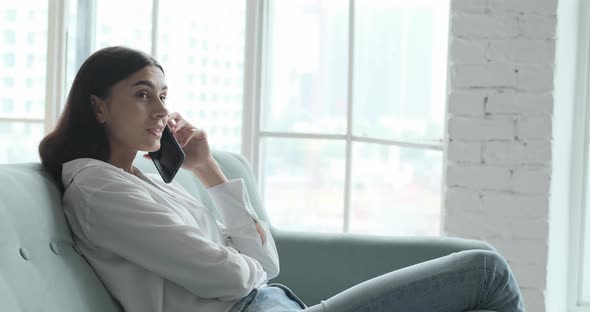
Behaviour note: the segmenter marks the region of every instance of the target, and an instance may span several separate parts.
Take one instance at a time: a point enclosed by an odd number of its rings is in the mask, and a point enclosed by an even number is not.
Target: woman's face
[[[110,95],[104,99],[94,96],[90,96],[95,106],[96,115],[99,122],[104,123],[106,131],[110,144],[111,154],[116,153],[135,154],[139,151],[157,151],[160,147],[161,132],[167,123],[169,113],[166,108],[165,103],[167,88],[163,72],[157,67],[149,65],[123,80],[116,83],[111,89]]]

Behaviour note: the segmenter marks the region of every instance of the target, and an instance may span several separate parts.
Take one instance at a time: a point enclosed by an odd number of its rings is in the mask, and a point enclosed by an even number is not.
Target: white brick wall
[[[507,258],[518,280],[529,311],[540,312],[545,311],[544,300],[546,284],[549,227],[548,223],[552,144],[553,89],[556,40],[557,0],[452,0],[450,55],[449,69],[450,73],[448,102],[446,190],[445,195],[445,231],[448,235],[479,239],[490,242]]]

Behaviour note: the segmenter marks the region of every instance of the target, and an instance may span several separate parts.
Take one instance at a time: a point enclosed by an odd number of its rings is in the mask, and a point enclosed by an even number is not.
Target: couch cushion
[[[73,247],[73,241],[63,213],[61,202],[61,194],[55,184],[39,163],[0,165],[0,311],[61,311],[120,311],[118,304],[113,300],[91,268]]]
[[[50,312],[121,311],[120,307],[110,295],[83,257],[76,252],[70,231],[62,210],[62,195],[54,182],[39,163],[25,163],[23,164],[0,164],[0,311],[43,311]],[[268,220],[263,209],[255,180],[245,159],[241,155],[225,152],[214,152],[214,156],[228,178],[244,178],[254,208],[262,220]],[[206,190],[193,174],[181,169],[175,180],[219,217]],[[139,152],[134,164],[146,173],[158,173],[151,161],[142,158]]]

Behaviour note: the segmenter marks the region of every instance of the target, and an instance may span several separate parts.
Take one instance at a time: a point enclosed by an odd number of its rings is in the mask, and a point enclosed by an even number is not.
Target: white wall
[[[555,97],[554,91],[557,12],[557,0],[452,0],[451,19],[447,140],[447,154],[444,232],[448,235],[479,239],[492,243],[509,262],[521,287],[528,310],[536,312],[548,311],[545,304],[549,247],[550,197],[552,178],[564,179],[562,175],[556,176],[552,172]]]

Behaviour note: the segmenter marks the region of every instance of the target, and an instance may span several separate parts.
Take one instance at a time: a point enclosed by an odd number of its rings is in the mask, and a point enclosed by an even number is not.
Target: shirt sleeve
[[[170,209],[154,201],[147,192],[118,174],[105,174],[103,169],[84,176],[76,185],[82,194],[82,205],[86,212],[86,237],[91,244],[120,256],[180,285],[201,298],[215,298],[228,301],[242,299],[256,287],[268,281],[267,274],[258,261],[232,248],[211,242],[201,228],[185,224],[181,218]]]
[[[249,256],[255,259],[260,263],[270,279],[278,276],[280,270],[278,253],[271,232],[267,223],[258,219],[257,215],[253,209],[243,179],[236,179],[209,188],[208,191],[216,207],[220,212],[222,216],[224,224],[233,244],[238,250],[242,254]],[[260,224],[266,236],[266,242],[264,246],[255,225],[256,221]]]

